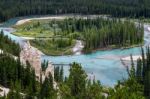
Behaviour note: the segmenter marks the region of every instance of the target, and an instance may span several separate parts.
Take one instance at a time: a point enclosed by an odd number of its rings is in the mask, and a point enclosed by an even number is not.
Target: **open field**
[[[46,36],[50,37],[54,35],[53,31],[54,33],[54,31],[53,27],[49,26],[49,25],[46,20],[43,20],[39,21],[31,21],[18,26],[14,26],[15,29],[16,27],[16,31],[12,34],[14,34],[18,36],[33,37],[42,37],[40,36],[48,37]]]

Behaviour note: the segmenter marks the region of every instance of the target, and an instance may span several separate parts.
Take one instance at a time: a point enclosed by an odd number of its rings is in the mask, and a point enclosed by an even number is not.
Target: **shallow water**
[[[65,64],[75,62],[81,63],[85,71],[89,74],[93,73],[95,75],[96,79],[100,80],[102,84],[112,86],[115,84],[116,84],[117,80],[120,80],[124,78],[127,78],[127,74],[126,69],[122,64],[120,60],[121,57],[130,55],[132,53],[133,55],[137,55],[140,54],[140,48],[131,48],[133,49],[120,50],[102,51],[98,51],[94,53],[86,55],[67,56],[54,56],[56,57],[50,56],[42,56],[42,59],[49,60],[53,62],[54,63],[63,63]],[[63,67],[66,69],[68,69],[68,67]],[[67,70],[65,71],[68,74]]]
[[[65,56],[48,56],[44,55],[42,56],[42,60],[48,60],[54,63],[55,64],[63,63],[65,64],[69,64],[73,62],[77,62],[81,64],[85,71],[89,74],[93,73],[94,74],[96,79],[101,81],[102,84],[108,86],[114,86],[114,84],[116,84],[118,80],[122,80],[123,78],[127,78],[128,76],[126,70],[126,69],[122,64],[120,60],[121,57],[129,56],[130,54],[135,55],[140,55],[140,47],[136,47],[128,49],[121,50],[123,49],[117,49],[105,51],[97,51],[93,53],[85,55],[81,55]],[[21,44],[23,44],[24,40],[24,39],[21,38],[13,35],[11,33],[13,30],[10,28],[0,28],[0,29],[4,29],[4,34],[9,36],[12,39]],[[145,27],[144,34],[145,32],[144,39],[145,42],[144,46],[146,46],[150,44],[150,33],[147,29],[148,25],[145,24],[144,27]],[[14,24],[19,19],[15,19],[8,22],[8,25],[6,21],[5,26],[9,26],[9,24]],[[65,75],[68,75],[69,72],[68,71],[69,67],[65,66],[64,67],[64,71]]]

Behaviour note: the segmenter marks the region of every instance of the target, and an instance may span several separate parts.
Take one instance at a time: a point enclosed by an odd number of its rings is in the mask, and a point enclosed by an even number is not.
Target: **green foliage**
[[[102,93],[103,89],[99,81],[91,81],[93,82],[89,81],[88,82],[87,84],[86,95],[85,99],[105,99],[105,96],[103,96],[103,91]],[[105,92],[104,94],[106,94]]]
[[[70,73],[68,78],[62,83],[60,83],[60,93],[62,97],[62,99],[103,99],[102,90],[102,88],[99,82],[95,81],[91,81],[87,79],[87,75],[83,69],[82,68],[80,64],[74,63],[72,65],[71,63]]]
[[[30,41],[32,43],[30,44],[36,47],[46,54],[51,55],[65,55],[72,54],[72,49],[70,49],[74,46],[75,42],[74,40],[66,38],[55,38],[51,39],[43,40],[38,39]]]
[[[139,63],[137,63],[137,66],[140,66],[140,67],[137,67],[136,71],[135,69],[134,62],[131,54],[131,67],[132,68],[128,69],[129,78],[121,83],[120,82],[116,85],[114,89],[109,90],[109,92],[108,99],[145,99],[143,90],[143,85],[139,82],[141,82],[141,77],[139,77],[143,74],[138,74],[142,72],[138,69],[142,69],[141,68],[141,64]],[[138,61],[139,62],[141,62],[140,58]]]
[[[75,98],[80,98],[84,97],[86,84],[86,78],[87,76],[85,72],[82,68],[81,65],[77,64],[78,63],[73,63],[71,66],[70,70],[70,74],[68,80],[68,84],[71,89],[71,95],[77,97]]]
[[[0,37],[0,49],[1,49],[5,52],[11,53],[12,55],[19,56],[20,50],[21,50],[19,44],[16,44],[14,40],[13,42],[10,38],[7,37],[9,36],[4,36],[3,30],[2,32],[1,30]]]
[[[137,67],[136,74],[137,80],[138,82],[142,82],[143,77],[142,76],[142,72],[143,70],[142,65],[142,61],[143,60],[139,59],[137,61]]]
[[[60,69],[59,65],[58,67],[55,67],[54,70],[54,78],[56,82],[63,82],[64,78],[63,71],[63,67],[62,65]]]
[[[137,90],[138,93],[141,93],[141,95],[145,94],[143,95],[148,99],[149,99],[150,95],[150,48],[148,47],[146,47],[146,53],[145,53],[143,48],[141,48],[142,56],[141,54],[142,58],[143,59],[138,59],[137,61],[137,65],[135,69],[134,64],[132,57],[131,55],[131,66],[130,71],[128,68],[129,72],[128,70],[129,74],[129,78],[125,84],[131,88],[129,89],[134,89],[132,90],[133,92]],[[138,94],[137,94],[138,96],[140,95]],[[138,99],[138,97],[136,98]]]
[[[142,90],[142,86],[134,79],[130,79],[130,77],[128,80],[124,82],[124,85],[122,85],[118,84],[115,88],[110,90],[108,97],[108,99],[146,99],[144,97],[141,88]]]
[[[55,95],[57,95],[56,92],[53,87],[53,78],[51,74],[49,74],[49,77],[46,77],[42,85],[40,90],[39,99],[56,99],[57,96]]]
[[[135,25],[135,23],[131,22],[128,20],[121,21],[120,19],[111,19],[98,18],[94,19],[67,19],[65,20],[60,23],[60,21],[56,21],[56,22],[63,32],[61,35],[64,36],[70,37],[75,39],[79,39],[83,40],[85,45],[84,50],[84,52],[89,52],[96,49],[103,48],[113,48],[122,47],[126,47],[142,44],[143,42],[144,31],[142,23]]]

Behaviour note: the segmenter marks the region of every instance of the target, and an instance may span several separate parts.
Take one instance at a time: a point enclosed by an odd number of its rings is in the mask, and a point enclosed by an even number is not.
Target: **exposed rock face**
[[[26,61],[28,61],[32,67],[33,68],[35,69],[36,76],[39,76],[40,75],[41,67],[41,56],[38,52],[37,50],[30,46],[29,40],[28,42],[24,44],[23,48],[20,54],[20,59],[22,64],[26,65]]]
[[[42,72],[41,65],[41,52],[37,49],[31,46],[29,42],[28,40],[24,45],[20,54],[20,60],[22,64],[26,65],[27,60],[35,71],[35,73],[38,78],[39,81],[40,77],[40,73]],[[48,64],[48,66],[45,72],[46,73],[42,73],[42,80],[45,80],[45,77],[49,75],[50,72],[54,78],[54,67],[50,61]]]

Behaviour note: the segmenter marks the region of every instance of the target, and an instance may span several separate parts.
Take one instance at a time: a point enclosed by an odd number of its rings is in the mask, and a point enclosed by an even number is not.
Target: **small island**
[[[15,29],[16,27],[16,31],[13,34],[24,37],[31,37],[35,39],[30,40],[31,45],[37,48],[47,55],[69,55],[73,54],[73,48],[76,44],[76,41],[79,40],[83,42],[84,47],[82,51],[84,53],[88,53],[92,52],[96,50],[105,50],[117,48],[126,48],[140,45],[143,43],[144,29],[143,25],[141,25],[141,23],[136,24],[133,22],[129,20],[125,20],[109,18],[108,19],[102,18],[87,19],[79,18],[69,18],[65,19],[47,19],[35,20],[31,20],[23,24],[14,26]]]

